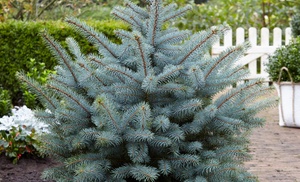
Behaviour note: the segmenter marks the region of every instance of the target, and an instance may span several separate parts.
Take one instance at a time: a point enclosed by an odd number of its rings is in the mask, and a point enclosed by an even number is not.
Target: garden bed
[[[14,181],[15,182],[46,182],[39,178],[46,167],[47,168],[55,165],[58,164],[49,158],[40,158],[33,156],[25,156],[20,159],[17,164],[13,164],[11,160],[9,160],[4,154],[0,154],[0,182],[10,182]]]

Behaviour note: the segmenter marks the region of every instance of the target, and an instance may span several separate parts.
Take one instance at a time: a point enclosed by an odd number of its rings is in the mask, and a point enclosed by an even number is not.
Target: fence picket
[[[249,41],[251,45],[251,47],[256,47],[257,45],[257,32],[256,28],[251,27],[249,30]],[[250,75],[255,75],[255,74],[257,71],[257,61],[253,61],[248,64],[248,68],[250,72]],[[251,53],[253,54],[257,54],[258,53]],[[260,54],[256,55],[258,56]]]
[[[291,39],[291,33],[292,35],[291,30],[291,28],[287,28],[286,30],[285,28],[285,45],[288,45]]]
[[[241,43],[245,42],[245,32],[243,28],[237,28],[236,33],[236,45],[243,44]]]
[[[268,53],[264,54],[263,54],[260,59],[260,67],[258,68],[260,71],[259,73],[261,77],[263,77],[267,80],[265,81],[269,81],[269,75],[265,72],[266,68],[266,64],[268,63],[268,59],[269,55]],[[270,41],[269,36],[270,38],[269,33],[269,29],[267,28],[262,28],[261,31],[261,46],[268,47],[269,45],[269,39]]]
[[[277,27],[278,28],[274,28],[273,33],[273,46],[274,46],[278,47],[282,45],[282,31],[281,29]]]
[[[275,28],[272,33],[274,37],[270,38],[270,32],[268,28],[262,28],[259,32],[259,36],[256,28],[251,27],[248,31],[248,36],[247,41],[250,41],[251,47],[246,53],[246,55],[239,60],[239,64],[247,65],[250,72],[250,75],[248,79],[258,78],[262,78],[268,82],[269,80],[268,75],[265,70],[266,65],[268,62],[268,57],[273,54],[278,47],[282,46],[283,41],[282,37],[284,37],[284,44],[286,45],[290,42],[291,38],[291,28],[286,28],[283,36],[283,31],[279,28]],[[231,29],[224,37],[224,41],[223,45],[220,45],[220,41],[213,45],[212,50],[212,55],[215,56],[219,55],[222,51],[231,46],[233,46],[232,42],[234,41],[232,31]],[[237,28],[235,36],[236,45],[242,44],[245,40],[245,30],[242,28]],[[259,38],[260,42],[260,45],[257,44]],[[271,46],[270,44],[270,40],[273,40]]]
[[[232,30],[230,30],[227,32],[226,33],[224,37],[224,46],[227,47],[232,46]]]

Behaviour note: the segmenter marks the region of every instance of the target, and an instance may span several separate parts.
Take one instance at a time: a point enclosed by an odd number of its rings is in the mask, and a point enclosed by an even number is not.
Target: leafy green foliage
[[[18,106],[26,104],[31,108],[34,108],[35,103],[34,98],[28,91],[24,91],[20,83],[15,76],[16,72],[22,70],[30,76],[36,79],[41,83],[44,83],[47,74],[57,65],[57,61],[51,56],[51,52],[47,49],[43,41],[39,35],[42,30],[46,29],[51,34],[66,48],[64,41],[68,36],[71,36],[78,40],[79,44],[82,48],[82,50],[85,54],[89,53],[96,52],[96,49],[65,23],[58,21],[36,22],[7,21],[0,24],[0,70],[0,85],[4,90],[8,90],[12,100],[11,102],[14,106]],[[120,42],[113,33],[115,29],[127,29],[129,27],[118,21],[109,20],[107,21],[88,21],[89,24],[99,31],[104,33],[109,39],[117,43]],[[35,61],[33,62],[32,57]]]
[[[65,12],[58,18],[63,18],[63,15],[80,14],[81,9],[94,3],[92,1],[78,0],[75,1],[71,0],[65,0],[61,1],[55,0],[25,0],[27,1],[21,0],[2,0],[0,3],[0,21],[3,21],[11,19],[26,21],[33,20],[43,19],[48,16],[52,13],[52,17],[55,16],[56,9],[61,9]]]
[[[104,0],[91,1],[83,0],[62,0],[64,1],[54,0],[2,0],[0,3],[0,23],[12,19],[25,21],[36,20],[60,20],[66,17],[72,16],[80,18],[101,18],[97,20],[104,20],[110,17],[109,13],[113,6],[122,4],[122,2],[117,0],[112,0],[108,1]],[[145,5],[145,0],[137,0],[135,1],[141,5]]]
[[[4,90],[0,88],[0,117],[2,117],[2,116],[10,114],[10,112],[12,108],[11,98],[10,97],[9,92],[8,90]]]
[[[266,71],[270,74],[270,79],[274,81],[278,81],[281,67],[287,67],[291,75],[294,82],[300,82],[300,66],[299,68],[300,62],[300,37],[297,37],[291,41],[289,45],[283,46],[277,49],[273,55],[269,57],[269,64],[268,62]],[[288,73],[284,72],[283,73],[281,79],[281,81],[290,81],[290,77],[289,79]]]
[[[300,36],[300,13],[299,13],[295,15],[294,15],[291,21],[291,23],[292,33],[294,37]]]
[[[220,24],[227,24],[234,30],[239,27],[247,29],[251,27],[259,28],[266,27],[272,29],[276,27],[285,28],[290,26],[291,17],[295,14],[300,7],[300,1],[288,1],[268,0],[270,1],[262,0],[209,0],[207,3],[198,5],[193,5],[193,10],[187,13],[181,20],[177,22],[178,27],[182,29],[187,29],[197,31],[209,28],[212,26]]]
[[[262,85],[262,81],[257,79],[244,82],[243,78],[247,78],[248,72],[243,66],[236,63],[249,47],[248,43],[229,48],[216,57],[212,57],[209,52],[213,44],[225,34],[229,27],[220,25],[194,34],[190,31],[166,26],[166,22],[171,26],[176,19],[182,17],[192,7],[188,6],[179,8],[174,4],[164,6],[161,0],[148,0],[149,8],[142,8],[129,1],[125,1],[126,7],[115,7],[111,14],[132,26],[132,31],[120,30],[115,33],[122,41],[120,45],[111,41],[102,33],[76,18],[67,18],[66,22],[98,49],[97,54],[84,54],[75,38],[66,38],[67,49],[45,31],[41,35],[57,61],[56,74],[50,75],[46,85],[42,85],[22,73],[18,73],[18,78],[26,83],[31,91],[36,94],[47,110],[36,111],[35,116],[50,125],[50,133],[43,135],[39,151],[60,161],[60,165],[43,172],[43,178],[58,181],[150,181],[255,181],[256,179],[241,166],[250,158],[247,149],[248,140],[247,135],[251,129],[262,125],[264,120],[255,116],[263,109],[276,104],[274,99],[261,99],[269,92],[269,88]],[[237,85],[234,89],[231,84]]]
[[[40,143],[34,139],[35,137],[35,131],[33,130],[30,135],[27,135],[22,132],[24,128],[20,127],[16,128],[17,127],[13,127],[9,130],[8,131],[0,130],[0,153],[4,152],[6,156],[13,159],[13,163],[16,164],[21,157],[26,153],[30,154],[37,155],[37,152],[34,146],[35,145]]]

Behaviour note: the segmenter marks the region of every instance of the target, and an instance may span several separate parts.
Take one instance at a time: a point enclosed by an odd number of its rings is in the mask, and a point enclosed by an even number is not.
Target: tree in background
[[[292,35],[295,37],[299,37],[300,35],[300,8],[298,12],[297,13],[297,14],[294,15],[291,21]]]
[[[291,18],[300,7],[300,1],[290,1],[286,0],[282,1],[274,0],[208,0],[210,1],[202,0],[197,1],[189,0],[176,0],[174,1],[168,0],[164,3],[177,3],[179,7],[189,4],[193,6],[193,11],[189,12],[186,16],[182,17],[181,21],[176,24],[183,29],[188,29],[196,31],[206,29],[214,25],[226,23],[234,29],[241,27],[245,28],[254,27],[258,28],[265,27],[272,29],[276,27],[284,28],[290,25]],[[56,20],[71,16],[83,19],[95,19],[100,20],[112,18],[110,12],[113,6],[122,4],[122,1],[114,0],[106,1],[108,0],[30,0],[2,0],[0,3],[0,22],[8,19],[29,20],[35,20],[39,19],[46,20]],[[146,6],[146,0],[134,0],[133,2],[143,7]]]
[[[40,1],[36,0],[2,0],[0,4],[1,11],[0,15],[1,19],[1,21],[4,21],[8,19],[23,20],[34,20],[40,17],[43,12],[51,7],[57,0],[53,0],[49,1],[45,0],[45,2]]]
[[[192,10],[185,16],[181,20],[177,25],[183,29],[188,29],[192,30],[197,31],[208,28],[214,25],[226,23],[233,29],[240,27],[247,29],[251,27],[259,28],[266,27],[272,29],[276,27],[285,28],[290,26],[290,22],[292,17],[300,8],[300,1],[290,1],[286,0],[282,1],[274,0],[209,0],[207,3],[199,5],[194,5]]]
[[[99,49],[100,55],[93,54],[87,55],[82,54],[76,41],[70,37],[66,41],[73,56],[44,31],[41,35],[59,62],[54,75],[50,76],[46,85],[42,86],[22,73],[18,74],[19,78],[28,84],[31,90],[37,94],[47,110],[36,110],[36,117],[50,125],[50,132],[41,137],[43,144],[39,150],[43,153],[49,155],[61,162],[59,166],[49,169],[43,173],[44,178],[59,181],[109,181],[113,182],[124,181],[187,181],[256,181],[254,177],[243,168],[243,162],[250,158],[247,149],[249,132],[254,128],[262,125],[264,120],[255,116],[258,112],[274,104],[274,100],[263,99],[269,92],[269,87],[264,87],[259,80],[242,81],[248,74],[243,65],[235,64],[249,47],[248,43],[227,49],[217,57],[210,57],[209,52],[212,45],[229,29],[225,26],[212,27],[206,31],[201,31],[194,34],[187,30],[181,31],[173,27],[166,27],[165,23],[174,21],[191,8],[190,6],[177,9],[175,4],[163,6],[161,0],[148,0],[149,7],[144,9],[127,0],[126,7],[117,7],[112,11],[113,15],[132,26],[132,31],[119,30],[115,33],[123,40],[121,45],[112,43],[102,34],[77,19],[69,18],[65,20]],[[238,83],[236,87],[231,86]]]
[[[56,0],[2,0],[0,3],[0,18],[2,22],[8,19],[22,20],[23,21],[43,19],[60,19],[71,15],[75,16],[81,13],[82,9],[94,5],[100,4],[90,0],[60,0],[62,1]]]

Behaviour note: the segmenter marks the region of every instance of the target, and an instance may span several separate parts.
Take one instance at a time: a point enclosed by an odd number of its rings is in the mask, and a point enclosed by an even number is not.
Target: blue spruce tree
[[[187,30],[182,31],[169,27],[175,19],[183,15],[190,7],[177,8],[175,4],[163,5],[162,0],[148,0],[148,5],[146,9],[139,7],[128,0],[125,7],[116,7],[111,14],[131,25],[132,31],[118,30],[115,34],[122,40],[122,44],[115,44],[109,41],[107,37],[77,19],[70,18],[65,21],[98,48],[99,54],[83,55],[76,41],[70,37],[66,41],[69,48],[69,53],[47,33],[42,33],[42,37],[59,62],[55,74],[51,75],[47,84],[43,87],[20,72],[17,76],[28,85],[31,90],[37,94],[47,110],[36,110],[36,117],[50,125],[51,132],[42,136],[43,144],[40,149],[43,153],[51,156],[60,162],[59,166],[46,170],[43,174],[43,178],[57,181],[80,182],[105,181],[110,182],[137,181],[177,181],[194,182],[211,181],[216,182],[227,181],[253,181],[257,180],[243,166],[243,162],[251,158],[247,151],[249,130],[263,124],[263,119],[256,117],[257,112],[274,104],[273,100],[260,99],[270,90],[261,84],[261,80],[242,81],[249,73],[243,66],[236,63],[248,48],[248,43],[230,48],[214,58],[209,53],[211,46],[228,30],[228,26],[219,26],[193,34]]]

